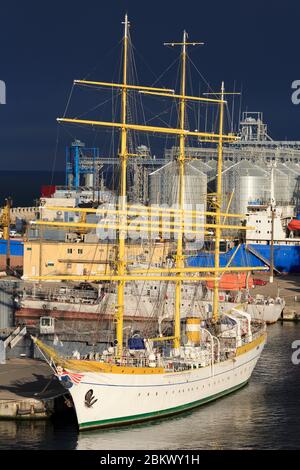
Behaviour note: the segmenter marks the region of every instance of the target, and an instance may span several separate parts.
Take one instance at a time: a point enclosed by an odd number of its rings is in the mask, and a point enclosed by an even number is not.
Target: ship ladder
[[[269,260],[262,255],[258,252],[252,247],[248,245],[246,245],[246,250],[253,254],[255,256],[266,265],[269,267],[270,267],[270,260]],[[279,270],[274,266],[274,270],[277,274],[281,274],[281,271]]]

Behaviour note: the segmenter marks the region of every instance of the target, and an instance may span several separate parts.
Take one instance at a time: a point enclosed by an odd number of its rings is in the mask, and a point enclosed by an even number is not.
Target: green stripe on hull
[[[93,428],[102,427],[106,427],[119,425],[128,424],[135,422],[140,422],[148,420],[157,418],[164,417],[186,411],[204,404],[219,398],[235,391],[241,388],[247,384],[248,380],[234,387],[232,387],[224,391],[193,402],[164,410],[161,410],[143,414],[110,419],[99,421],[93,421],[79,424],[79,430],[85,430]]]

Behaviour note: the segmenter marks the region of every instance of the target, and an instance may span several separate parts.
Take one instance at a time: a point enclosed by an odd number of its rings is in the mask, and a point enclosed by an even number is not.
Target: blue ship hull
[[[10,243],[10,255],[13,256],[23,256],[24,254],[24,245],[23,241],[17,240],[12,240],[11,238]],[[1,238],[0,243],[0,256],[2,255],[6,255],[7,251],[7,241]]]
[[[248,266],[265,266],[270,264],[270,245],[254,244],[242,244],[231,262],[231,266],[239,267]],[[287,245],[278,245],[274,244],[274,267],[279,271],[283,273],[300,273],[300,246],[291,244]],[[199,266],[204,267],[214,266],[214,255],[209,253],[200,253],[197,256],[189,257],[187,261],[188,266],[195,267]],[[220,254],[220,266],[225,267],[236,250],[236,246],[227,252]]]

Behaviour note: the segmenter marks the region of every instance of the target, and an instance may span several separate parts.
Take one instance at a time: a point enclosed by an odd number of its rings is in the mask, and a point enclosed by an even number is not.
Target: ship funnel
[[[201,326],[200,324],[201,320],[198,316],[198,318],[194,317],[187,317],[186,320],[186,334],[188,342],[188,344],[194,345],[198,345],[200,344],[201,334],[200,332]]]

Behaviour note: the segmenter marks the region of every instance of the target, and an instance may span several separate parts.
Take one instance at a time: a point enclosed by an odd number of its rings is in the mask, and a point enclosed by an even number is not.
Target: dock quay
[[[283,274],[274,277],[274,282],[269,284],[269,277],[268,273],[260,273],[259,276],[255,276],[268,282],[265,286],[256,286],[254,290],[254,295],[261,294],[275,298],[277,296],[283,297],[285,301],[285,307],[283,310],[280,321],[300,321],[300,274]]]
[[[15,358],[10,360],[0,366],[0,419],[44,419],[49,417],[53,414],[55,407],[55,398],[64,395],[66,391],[54,377],[52,372],[48,365],[44,362],[27,358]]]

